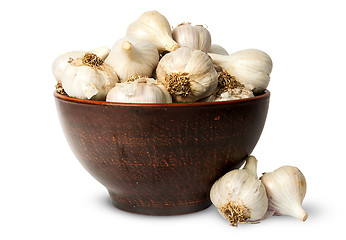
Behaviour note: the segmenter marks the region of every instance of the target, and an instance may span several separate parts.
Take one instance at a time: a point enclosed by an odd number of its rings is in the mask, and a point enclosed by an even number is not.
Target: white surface
[[[0,3],[1,36],[1,134],[0,199],[1,239],[167,239],[208,239],[227,238],[232,239],[252,237],[259,239],[302,239],[306,237],[329,237],[342,231],[345,212],[344,178],[345,156],[345,66],[346,44],[345,29],[346,15],[341,1],[190,1],[126,1],[119,3],[115,1],[9,1]],[[218,214],[214,207],[198,213],[172,217],[153,217],[127,213],[111,207],[106,190],[85,171],[73,155],[63,135],[57,115],[52,94],[55,82],[51,73],[51,64],[59,54],[72,50],[90,50],[102,45],[111,46],[116,40],[124,35],[128,24],[145,11],[154,9],[164,14],[173,26],[185,21],[208,25],[214,42],[223,46],[230,52],[246,48],[257,48],[266,52],[272,57],[274,64],[271,81],[268,88],[272,93],[268,118],[261,138],[253,154],[259,159],[259,173],[273,170],[283,165],[297,166],[306,175],[308,190],[303,205],[310,217],[304,223],[289,217],[273,217],[259,224],[246,224],[233,229]]]

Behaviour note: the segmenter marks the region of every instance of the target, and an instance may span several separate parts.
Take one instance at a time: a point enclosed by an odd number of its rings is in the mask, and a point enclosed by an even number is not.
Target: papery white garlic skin
[[[172,34],[173,38],[179,45],[180,46],[188,47],[195,50],[201,50],[205,52],[209,52],[211,47],[211,36],[208,30],[204,27],[199,25],[195,26],[194,26],[189,23],[183,23],[174,28]]]
[[[272,70],[272,61],[268,54],[262,51],[255,49],[245,49],[228,55],[224,55],[209,53],[209,54],[213,60],[213,62],[221,67],[234,77],[247,88],[251,90],[255,93],[260,93],[264,91],[267,87],[269,83],[270,79],[270,74]]]
[[[216,44],[211,44],[211,47],[209,53],[211,53],[223,55],[229,55],[227,51],[221,46]],[[222,72],[222,68],[218,65],[214,63],[214,67],[218,73]]]
[[[217,77],[217,73],[209,56],[201,50],[193,50],[186,47],[182,47],[163,56],[158,65],[156,71],[156,75],[158,80],[164,84],[176,102],[193,102],[206,97],[212,94],[216,88],[218,82]]]
[[[153,71],[157,65],[159,60],[159,54],[157,48],[151,43],[147,41],[142,40],[129,37],[124,38],[120,39],[113,45],[110,53],[105,62],[114,69],[118,76],[121,81],[127,81],[131,76],[137,75],[151,77]]]
[[[168,21],[163,15],[156,11],[149,11],[144,13],[136,20],[128,26],[127,32],[127,36],[148,41],[154,44],[160,52],[169,51],[173,51],[180,46],[172,39],[172,31]]]
[[[215,182],[212,187],[210,193],[210,197],[212,202],[223,216],[229,220],[232,226],[237,226],[238,223],[253,222],[259,221],[266,213],[268,205],[268,201],[263,183],[257,178],[256,168],[257,170],[257,160],[251,155],[247,160],[247,162],[243,169],[233,170],[227,173]]]
[[[69,64],[69,61],[72,59],[79,58],[83,56],[86,52],[87,51],[70,51],[72,52],[67,52],[63,54],[62,54],[55,59],[52,65],[52,71],[54,76],[58,82],[61,82],[61,78],[66,68]],[[109,47],[103,46],[98,48],[91,51],[93,53],[94,53],[104,60],[108,55],[110,51]]]
[[[104,63],[101,58],[98,59],[99,65],[95,66],[90,65],[86,65],[84,62],[87,56],[91,56],[97,58],[97,55],[93,53],[87,53],[80,58],[77,58],[70,61],[68,65],[65,69],[61,79],[62,86],[68,96],[77,98],[82,99],[105,100],[107,94],[110,89],[114,87],[116,82],[118,82],[118,78],[116,74],[111,67]],[[104,58],[106,55],[104,49],[100,49],[100,55]],[[97,53],[99,51],[94,51]]]
[[[211,49],[210,47],[209,53],[211,53],[223,55],[229,55],[229,53],[221,46],[217,44],[211,44]]]
[[[87,52],[83,51],[70,51],[72,52],[67,52],[63,54],[62,54],[55,59],[52,65],[52,71],[54,76],[58,83],[59,82],[61,81],[62,74],[63,75],[66,68],[69,64],[69,61],[72,57],[72,59],[81,57]]]
[[[216,97],[214,101],[228,101],[233,100],[244,99],[254,97],[253,92],[250,90],[243,87],[235,87],[237,88],[229,89],[225,92],[221,93],[220,95]]]
[[[159,83],[155,80],[151,78],[140,78],[133,81],[124,82],[115,84],[115,87],[110,90],[107,95],[106,101],[111,102],[136,103],[172,103],[172,98],[163,85]]]
[[[295,217],[303,221],[307,219],[308,215],[302,207],[302,203],[305,196],[307,187],[306,180],[304,176],[298,168],[290,166],[284,166],[272,172],[268,173],[264,173],[261,180],[265,186],[267,194],[269,200],[269,204],[268,211],[273,211],[275,215],[287,215]]]

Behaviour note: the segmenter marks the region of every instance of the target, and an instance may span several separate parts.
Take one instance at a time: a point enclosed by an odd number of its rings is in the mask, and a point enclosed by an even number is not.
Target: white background
[[[345,133],[346,43],[345,30],[346,16],[342,1],[230,1],[127,1],[64,1],[2,1],[0,6],[1,38],[0,64],[1,68],[1,111],[0,220],[0,239],[177,239],[246,238],[269,239],[302,239],[306,237],[330,237],[343,231],[345,210]],[[272,57],[274,65],[269,89],[272,93],[268,118],[261,138],[253,153],[259,160],[258,172],[271,171],[283,165],[298,166],[307,179],[308,189],[303,205],[310,217],[304,223],[290,217],[273,217],[259,224],[245,224],[233,229],[219,216],[214,206],[197,213],[182,216],[164,217],[145,216],[124,212],[111,206],[106,189],[84,170],[72,153],[63,135],[56,111],[53,96],[55,81],[51,73],[51,64],[59,54],[73,50],[90,50],[103,45],[111,46],[119,38],[124,36],[128,24],[135,20],[141,13],[150,10],[159,10],[174,27],[184,21],[207,25],[214,42],[223,46],[230,52],[248,48],[257,48],[266,52]]]

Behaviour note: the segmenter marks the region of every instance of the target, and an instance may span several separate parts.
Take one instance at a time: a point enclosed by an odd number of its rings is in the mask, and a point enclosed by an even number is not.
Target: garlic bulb
[[[183,46],[188,47],[195,50],[201,50],[205,52],[209,52],[211,47],[211,36],[208,30],[204,27],[200,25],[194,26],[191,25],[191,23],[183,23],[174,28],[172,34],[173,38],[181,47]]]
[[[211,44],[211,49],[210,47],[209,53],[212,53],[224,55],[229,55],[227,51],[221,46],[217,44]]]
[[[103,59],[107,57],[108,54],[103,47],[97,51],[95,49],[94,53],[88,53],[84,54],[81,58],[71,59],[68,63],[61,78],[62,87],[69,96],[82,99],[105,100],[106,95],[111,88],[114,87],[115,83],[118,82],[118,78],[116,74],[111,67],[104,63]]]
[[[151,43],[147,41],[136,39],[130,37],[126,37],[119,40],[114,44],[108,57],[106,58],[105,63],[112,67],[118,76],[121,81],[126,81],[130,78],[135,75],[146,76],[150,77],[158,63],[159,59],[159,54],[157,48]]]
[[[65,68],[69,65],[69,61],[72,59],[79,58],[83,56],[86,52],[87,51],[70,51],[72,52],[68,52],[61,55],[56,58],[52,65],[52,71],[54,76],[59,83],[60,81],[60,80],[63,74],[64,74]],[[107,46],[103,46],[91,51],[93,53],[97,52],[100,55],[102,55],[103,60],[107,57],[110,51]]]
[[[173,51],[180,46],[172,39],[172,32],[169,23],[165,17],[156,11],[149,11],[142,14],[138,19],[128,26],[127,32],[127,36],[144,40],[148,41],[154,44],[160,52],[167,51]]]
[[[255,49],[246,49],[233,53],[229,55],[224,55],[209,53],[209,54],[213,60],[213,62],[221,67],[234,77],[247,88],[251,90],[256,93],[263,92],[267,87],[269,83],[271,70],[272,70],[272,61],[270,57],[265,53],[259,50]]]
[[[268,211],[273,211],[275,215],[287,215],[295,217],[303,221],[307,219],[308,215],[302,207],[302,202],[305,196],[306,192],[306,181],[304,176],[298,168],[290,166],[283,166],[273,172],[268,173],[264,173],[261,179],[262,182],[265,186],[267,194],[269,200],[269,204]]]
[[[211,95],[216,88],[217,84],[217,73],[213,67],[213,63],[208,55],[200,50],[193,50],[186,47],[182,47],[172,52],[164,55],[157,66],[156,73],[157,79],[163,83],[176,102],[193,102]]]
[[[254,156],[247,157],[246,163],[243,169],[233,170],[227,173],[215,182],[212,187],[210,193],[210,197],[212,202],[217,208],[220,213],[230,222],[231,226],[237,226],[238,223],[255,222],[261,220],[267,211],[268,201],[263,183],[257,178],[257,160]]]
[[[115,84],[115,87],[110,90],[107,95],[106,101],[111,102],[115,102],[138,103],[171,103],[172,99],[170,95],[164,86],[155,80],[151,78],[140,78],[133,81],[124,82]]]

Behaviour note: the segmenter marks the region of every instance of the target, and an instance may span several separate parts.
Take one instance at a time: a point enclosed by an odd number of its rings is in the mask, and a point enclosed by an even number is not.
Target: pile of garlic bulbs
[[[213,185],[210,192],[210,198],[212,202],[218,210],[220,214],[228,220],[232,226],[238,226],[238,223],[255,223],[271,217],[273,215],[287,215],[295,217],[304,222],[307,219],[308,215],[302,207],[302,202],[305,196],[306,190],[306,181],[304,176],[298,168],[290,166],[284,166],[272,172],[264,173],[259,180],[257,176],[257,159],[253,156],[249,156],[243,169],[238,169],[230,171],[216,181]]]
[[[226,101],[253,97],[255,93],[260,95],[268,87],[272,65],[271,58],[265,53],[256,49],[247,49],[229,54],[223,47],[212,43],[211,35],[207,29],[199,24],[195,26],[190,23],[183,23],[172,29],[167,19],[157,11],[149,11],[144,13],[128,26],[125,36],[116,41],[111,49],[104,47],[91,51],[76,51],[63,54],[56,59],[53,64],[53,74],[57,81],[57,91],[75,98],[117,102],[156,103],[211,101]],[[134,80],[136,84],[131,84]]]

